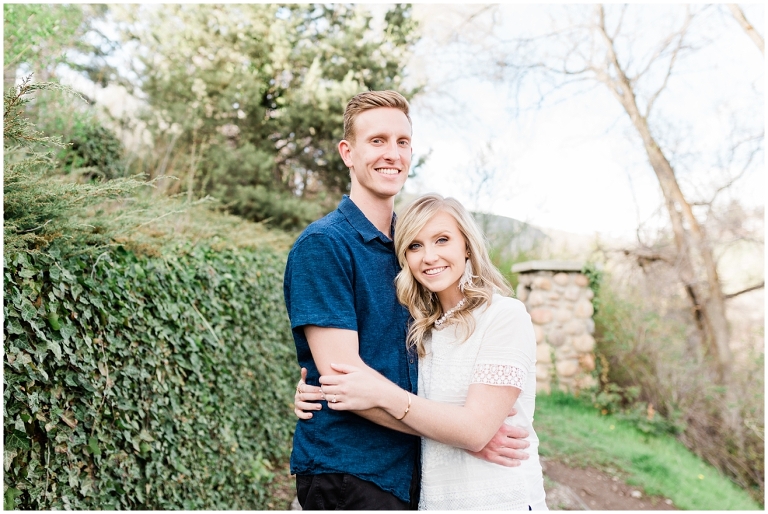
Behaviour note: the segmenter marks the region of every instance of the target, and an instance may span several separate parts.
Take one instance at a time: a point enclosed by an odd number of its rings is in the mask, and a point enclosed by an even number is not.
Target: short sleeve
[[[473,372],[471,383],[478,383],[490,385],[513,386],[522,390],[528,374],[535,371],[535,360],[536,344],[531,319],[524,306],[519,300],[497,296],[491,306],[482,316],[489,316],[483,333],[480,348]]]
[[[358,331],[354,297],[352,255],[344,245],[325,234],[312,234],[297,241],[289,255],[284,280],[284,291],[287,308],[292,328],[308,325],[314,325],[327,328],[340,328]]]

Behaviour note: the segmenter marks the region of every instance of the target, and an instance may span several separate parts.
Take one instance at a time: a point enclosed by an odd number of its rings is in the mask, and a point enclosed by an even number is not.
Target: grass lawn
[[[626,483],[641,487],[649,494],[670,498],[678,508],[686,510],[764,510],[751,497],[717,470],[700,459],[672,436],[659,437],[646,435],[627,422],[609,415],[603,416],[596,410],[572,397],[556,393],[551,395],[537,394],[534,427],[540,439],[540,455],[558,460],[573,467],[591,466],[621,477]]]

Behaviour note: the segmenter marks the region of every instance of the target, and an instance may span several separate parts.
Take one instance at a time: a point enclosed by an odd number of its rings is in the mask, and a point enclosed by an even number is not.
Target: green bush
[[[126,200],[132,192],[150,185],[134,178],[122,178],[102,183],[79,184],[68,182],[54,176],[54,161],[51,155],[51,148],[67,148],[58,136],[46,136],[29,120],[27,109],[34,93],[45,92],[76,94],[70,88],[54,83],[32,83],[28,76],[21,84],[6,91],[4,95],[4,174],[3,179],[4,251],[10,253],[18,251],[39,252],[56,240],[68,240],[71,248],[79,250],[99,245],[109,240],[116,227],[126,229],[127,223],[112,223],[112,227],[103,226],[106,219],[84,219],[83,214],[85,209],[113,200]],[[112,216],[107,223],[114,222],[117,216]]]
[[[124,176],[126,172],[122,144],[112,131],[102,125],[93,118],[76,124],[66,149],[60,153],[59,158],[66,171],[71,172],[82,170],[86,172],[88,178],[99,178],[108,180]]]
[[[18,252],[4,256],[4,456],[6,509],[265,509],[275,464],[287,460],[294,419],[291,409],[293,383],[296,375],[294,350],[282,298],[281,280],[286,253],[272,250],[214,249],[188,245],[162,257],[140,257],[119,247],[98,255],[65,256],[54,249],[41,253]]]
[[[657,289],[670,281],[663,276],[646,275],[642,273],[620,279],[611,273],[603,275],[596,297],[595,329],[597,368],[601,388],[592,395],[592,403],[604,413],[613,413],[630,422],[646,434],[673,434],[690,449],[724,473],[743,489],[748,490],[759,503],[764,503],[764,363],[761,352],[748,353],[738,364],[738,370],[729,386],[733,389],[731,397],[737,400],[730,406],[727,391],[714,380],[707,358],[691,340],[691,323],[689,306],[673,296],[660,294]],[[734,431],[723,419],[729,409],[736,411],[741,419],[740,430]]]

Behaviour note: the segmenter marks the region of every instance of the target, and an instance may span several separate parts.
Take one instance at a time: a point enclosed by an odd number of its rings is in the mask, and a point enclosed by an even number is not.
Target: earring
[[[458,287],[463,294],[467,286],[471,287],[474,285],[472,280],[474,277],[471,262],[469,258],[465,262],[465,269],[459,281]]]

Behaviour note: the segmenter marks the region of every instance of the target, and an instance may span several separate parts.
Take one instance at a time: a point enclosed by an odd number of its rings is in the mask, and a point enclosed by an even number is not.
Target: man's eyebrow
[[[385,138],[390,137],[390,134],[383,132],[381,133],[376,133],[369,136],[369,139],[380,138]],[[400,135],[395,137],[397,138],[395,139],[406,139],[410,140],[412,136],[410,135]]]

